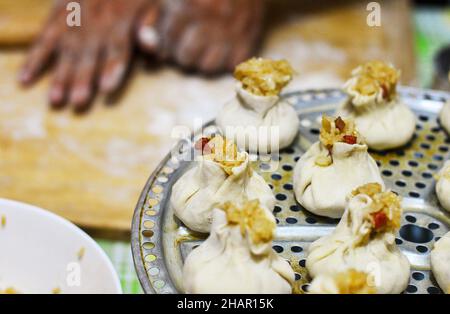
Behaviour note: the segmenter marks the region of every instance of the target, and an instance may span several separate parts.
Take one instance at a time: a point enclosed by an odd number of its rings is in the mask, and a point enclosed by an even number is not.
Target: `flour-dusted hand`
[[[53,77],[50,87],[49,100],[53,106],[60,106],[67,102],[73,104],[77,110],[85,109],[94,95],[97,84],[101,92],[110,93],[116,90],[120,86],[129,64],[133,46],[134,31],[139,14],[148,6],[152,4],[152,0],[135,0],[131,1],[123,0],[80,0],[80,25],[69,26],[67,22],[69,13],[75,12],[67,9],[68,0],[58,0],[42,32],[31,49],[19,76],[20,82],[27,85],[35,81],[38,77],[54,58]]]
[[[154,7],[145,14],[138,32],[139,43],[143,50],[165,60],[171,60],[188,69],[198,70],[208,73],[212,73],[227,70],[233,70],[235,66],[251,56],[256,46],[257,41],[262,29],[264,1],[258,0],[186,0],[182,1],[172,0],[159,0],[159,6]]]

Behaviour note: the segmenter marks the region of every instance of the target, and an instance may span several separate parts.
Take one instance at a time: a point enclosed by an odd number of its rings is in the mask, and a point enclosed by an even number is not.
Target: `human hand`
[[[160,59],[173,61],[187,69],[198,70],[207,73],[214,73],[226,70],[233,70],[235,66],[251,56],[256,46],[262,27],[264,0],[160,0],[145,13],[138,28],[138,41],[141,48],[148,53],[156,55]]]
[[[86,109],[95,92],[97,86],[101,92],[108,94],[115,91],[120,85],[126,73],[132,53],[135,28],[138,15],[146,6],[151,4],[151,0],[79,0],[81,8],[81,26],[68,26],[66,20],[69,13],[65,7],[70,0],[58,0],[45,27],[28,54],[26,61],[19,75],[19,81],[26,86],[33,83],[50,63],[54,58],[53,76],[49,92],[49,102],[56,107],[60,106],[67,102],[72,103],[76,110],[82,110]]]

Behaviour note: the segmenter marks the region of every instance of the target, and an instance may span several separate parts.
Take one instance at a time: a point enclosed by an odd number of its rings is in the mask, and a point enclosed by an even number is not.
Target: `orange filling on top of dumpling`
[[[382,187],[379,183],[370,183],[353,190],[352,195],[357,196],[355,195],[363,194],[369,196],[372,200],[370,213],[367,218],[372,226],[372,235],[385,232],[394,232],[400,228],[402,211],[400,198],[394,193],[389,191],[383,192]]]
[[[316,160],[315,163],[320,166],[328,166],[332,164],[332,158],[331,151],[334,144],[339,142],[346,143],[351,145],[356,144],[360,144],[363,142],[361,137],[357,131],[353,119],[344,119],[340,117],[334,118],[326,116],[322,116],[322,127],[320,131],[320,142],[326,147],[329,152],[328,155],[319,156]]]
[[[375,294],[376,292],[375,288],[369,286],[368,280],[368,276],[366,273],[353,269],[347,270],[349,271],[339,273],[335,275],[334,279],[340,294]]]
[[[232,225],[239,225],[243,237],[244,237],[247,233],[255,244],[266,243],[273,240],[274,231],[276,226],[274,221],[269,218],[267,213],[260,205],[259,200],[254,200],[250,201],[246,201],[242,206],[238,206],[231,202],[227,202],[220,208],[225,211],[228,223]]]
[[[383,99],[390,100],[396,95],[396,87],[401,73],[391,65],[379,60],[374,61],[370,61],[364,64],[355,71],[355,75],[357,78],[357,82],[355,88],[360,94],[369,96],[373,95],[381,89],[382,93]]]
[[[281,91],[292,79],[294,71],[289,63],[285,60],[275,60],[259,58],[252,58],[238,65],[235,70],[234,75],[237,80],[241,82],[244,89],[253,94],[259,96],[274,96],[279,95]]]
[[[213,161],[219,164],[222,168],[228,175],[232,175],[232,169],[241,165],[245,160],[245,155],[238,152],[238,148],[234,142],[228,140],[219,135],[212,137],[203,137],[198,140],[195,144],[195,149],[202,152],[205,159]]]

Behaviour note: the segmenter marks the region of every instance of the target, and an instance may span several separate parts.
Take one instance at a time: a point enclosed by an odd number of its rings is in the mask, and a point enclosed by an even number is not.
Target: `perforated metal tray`
[[[413,109],[417,116],[417,124],[414,138],[406,147],[392,151],[379,153],[371,152],[372,156],[376,159],[388,188],[396,192],[404,198],[404,214],[402,220],[402,227],[397,235],[397,242],[412,264],[410,283],[405,293],[441,293],[430,271],[429,255],[434,243],[450,229],[450,215],[439,206],[434,190],[435,184],[433,176],[450,156],[450,137],[439,127],[438,114],[444,102],[450,98],[450,94],[444,92],[421,90],[412,88],[402,87],[400,92],[405,102]],[[134,214],[132,229],[132,248],[135,265],[141,285],[146,293],[181,293],[181,273],[184,257],[203,240],[204,236],[192,233],[175,218],[169,204],[172,185],[193,163],[182,161],[185,153],[191,153],[192,145],[190,140],[179,142],[171,154],[166,157],[150,177],[142,193]],[[296,274],[296,292],[306,292],[309,280],[305,267],[306,252],[310,243],[318,238],[330,233],[338,221],[316,216],[306,211],[296,202],[293,194],[292,173],[296,162],[312,143],[318,140],[319,128],[319,121],[323,113],[333,115],[336,105],[346,97],[340,90],[314,90],[286,94],[285,98],[294,105],[300,117],[301,123],[299,135],[291,147],[283,150],[273,161],[266,162],[258,161],[254,163],[254,169],[260,173],[271,186],[276,196],[277,204],[273,211],[277,221],[277,229],[273,249],[289,261]],[[210,122],[203,131],[207,133],[216,131],[214,124]],[[270,164],[277,161],[279,165],[275,172],[268,171]]]

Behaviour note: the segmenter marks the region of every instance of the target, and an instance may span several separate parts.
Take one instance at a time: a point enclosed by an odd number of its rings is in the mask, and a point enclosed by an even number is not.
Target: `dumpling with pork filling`
[[[170,202],[175,214],[189,229],[203,233],[210,231],[212,211],[214,207],[227,201],[241,201],[245,199],[257,199],[270,212],[275,205],[275,198],[271,189],[262,177],[252,169],[248,153],[239,151],[234,143],[219,136],[215,136],[210,138],[206,137],[200,139],[195,145],[197,150],[201,153],[193,167],[178,179],[173,187]]]
[[[280,97],[281,90],[292,80],[293,70],[288,62],[284,60],[277,61],[268,59],[253,58],[237,66],[234,74],[236,79],[236,95],[230,102],[225,105],[216,118],[216,122],[226,137],[234,140],[240,148],[251,152],[270,153],[291,145],[298,131],[299,125],[299,118],[293,106]]]
[[[372,182],[378,182],[384,189],[384,184],[375,160],[369,155],[367,146],[362,136],[358,132],[352,119],[334,118],[323,116],[320,134],[320,140],[311,146],[296,164],[294,172],[294,190],[297,201],[309,211],[317,215],[340,219],[344,211],[346,204],[346,196],[359,186]]]
[[[400,74],[394,67],[381,61],[371,61],[357,68],[352,72],[352,76],[345,84],[344,89],[348,95],[348,99],[342,103],[338,109],[336,114],[341,116],[354,118],[357,127],[359,131],[365,139],[369,148],[376,150],[382,150],[391,149],[403,146],[411,140],[415,131],[416,119],[414,114],[411,110],[402,100],[400,96],[397,92],[397,84]]]
[[[382,192],[382,186],[376,183],[371,183],[358,188],[350,195],[345,213],[334,231],[329,235],[321,238],[310,245],[306,262],[307,270],[313,279],[320,276],[333,276],[338,273],[354,270],[367,273],[377,293],[384,294],[398,294],[403,292],[408,285],[410,272],[410,264],[408,260],[398,248],[395,241],[395,235],[400,226],[402,211],[400,198],[392,192]]]
[[[261,206],[257,200],[253,200],[237,205],[229,202],[213,210],[213,222],[210,235],[203,243],[189,254],[184,265],[182,278],[185,292],[193,294],[291,294],[295,277],[294,272],[287,261],[276,254],[272,248],[275,229],[276,225],[274,216]]]

